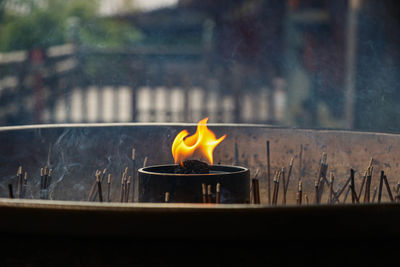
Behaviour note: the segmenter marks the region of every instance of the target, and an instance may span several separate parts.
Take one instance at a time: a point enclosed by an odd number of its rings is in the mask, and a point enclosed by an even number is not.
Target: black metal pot
[[[243,167],[215,165],[210,166],[210,173],[206,174],[175,174],[174,171],[177,165],[165,165],[151,166],[139,169],[139,179],[138,183],[139,197],[139,202],[164,202],[166,192],[170,193],[170,202],[183,203],[202,203],[202,183],[212,186],[212,191],[213,199],[215,199],[216,184],[220,182],[221,188],[221,199],[220,203],[249,203],[250,188],[249,183],[250,174],[248,169]]]

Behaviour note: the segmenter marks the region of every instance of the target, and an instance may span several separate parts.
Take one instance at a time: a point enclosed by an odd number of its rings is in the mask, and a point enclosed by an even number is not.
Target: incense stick
[[[89,193],[88,200],[88,201],[92,201],[92,197],[95,190],[96,184],[96,180],[93,181],[95,182],[93,182]],[[96,175],[98,171],[99,170],[96,170],[95,175],[96,177]]]
[[[285,205],[286,203],[286,188],[285,190],[286,181],[285,172],[283,167],[281,170],[282,183],[283,187],[283,191],[282,204]]]
[[[25,197],[27,186],[28,174],[29,173],[25,172],[24,177],[22,188],[22,198],[26,198]]]
[[[208,185],[207,188],[207,203],[212,203],[212,196],[211,185]]]
[[[235,153],[234,151],[235,159],[235,165],[238,166],[239,166],[239,150],[237,142],[235,142]]]
[[[132,181],[132,194],[131,201],[134,202],[135,200],[135,193],[136,195],[135,186],[139,183],[136,180],[136,152],[135,148],[132,148]]]
[[[386,175],[383,176],[383,177],[387,191],[391,202],[394,202],[394,199],[391,191],[390,186],[387,179]]]
[[[302,203],[302,181],[300,180],[298,184],[298,191],[296,195],[296,200],[298,205],[301,205]]]
[[[207,191],[206,184],[204,183],[202,183],[202,197],[203,203],[207,203]]]
[[[298,178],[300,181],[303,177],[302,162],[303,146],[303,144],[300,144],[299,159],[299,176]]]
[[[273,181],[274,186],[273,189],[272,201],[272,205],[275,205],[276,204],[275,201],[276,196],[277,192],[277,183],[278,171],[275,171],[275,173]]]
[[[382,191],[384,172],[382,169],[381,173],[379,186],[378,197],[378,203],[381,203]]]
[[[14,197],[12,184],[8,184],[9,198],[13,199]]]
[[[286,195],[290,181],[292,171],[294,159],[294,157],[292,157],[290,161],[289,166],[288,175],[285,187],[285,195]]]
[[[107,185],[107,202],[111,202],[111,194],[110,196],[111,192],[110,193],[111,185],[111,174],[108,174]]]
[[[349,177],[343,186],[338,192],[334,198],[336,202],[337,200],[339,203],[339,199],[342,194],[350,182],[351,181],[351,177]]]
[[[375,203],[375,199],[377,194],[377,187],[375,187],[374,190],[372,201],[372,203]]]
[[[97,172],[96,179],[98,190],[99,201],[102,202],[103,202],[103,198],[102,191],[101,181],[100,172],[98,174]]]
[[[220,203],[220,195],[221,187],[220,183],[217,183],[216,186],[216,202],[217,204]]]
[[[252,181],[252,187],[253,203],[256,204],[260,204],[259,186],[258,180],[259,179],[253,178]]]
[[[131,176],[128,176],[127,183],[126,181],[126,186],[125,190],[126,190],[125,202],[129,202],[130,187],[131,181]]]
[[[334,176],[332,172],[330,174],[329,192],[328,204],[332,204],[334,203],[333,200],[333,190],[334,180]]]
[[[22,181],[23,177],[22,170],[22,166],[19,166],[18,170],[17,171],[17,198],[21,198],[22,188]]]
[[[319,204],[319,182],[316,180],[314,183],[314,189],[315,187],[314,196],[314,202],[315,204]]]
[[[374,167],[370,166],[367,171],[367,178],[365,187],[364,198],[364,203],[369,203],[370,201],[370,189],[372,177],[372,172],[373,168]]]
[[[107,170],[108,169],[104,168],[101,176],[100,183],[102,183],[106,175]],[[96,186],[95,185],[93,196],[93,200],[91,201],[95,201],[97,197],[98,193],[98,190]],[[100,170],[99,173],[100,175]]]
[[[364,175],[362,179],[362,184],[361,182],[360,190],[358,194],[358,199],[361,199],[361,195],[363,191],[364,187],[365,184],[367,179],[368,171],[365,171]]]
[[[308,206],[309,203],[309,199],[308,194],[305,194],[305,201]]]
[[[267,190],[268,204],[271,204],[271,184],[270,167],[270,141],[268,140],[266,141],[266,145],[267,163]]]
[[[351,181],[350,186],[352,199],[352,203],[354,203],[358,202],[357,195],[355,187],[355,183],[354,176],[355,171],[352,168],[350,171],[350,175]]]
[[[124,200],[125,188],[125,184],[126,174],[127,173],[123,172],[121,180],[120,198],[120,202],[123,202]]]

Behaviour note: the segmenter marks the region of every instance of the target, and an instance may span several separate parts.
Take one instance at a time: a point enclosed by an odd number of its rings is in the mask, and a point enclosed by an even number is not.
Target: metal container
[[[221,188],[221,203],[249,203],[249,193],[250,189],[249,182],[250,173],[247,168],[234,166],[210,165],[210,173],[206,174],[175,174],[174,171],[177,165],[162,165],[146,167],[139,169],[139,179],[138,183],[139,197],[139,202],[164,202],[165,193],[169,192],[171,202],[182,203],[202,203],[202,184],[211,185],[212,189],[212,198],[215,199],[216,188],[216,184],[220,182]]]

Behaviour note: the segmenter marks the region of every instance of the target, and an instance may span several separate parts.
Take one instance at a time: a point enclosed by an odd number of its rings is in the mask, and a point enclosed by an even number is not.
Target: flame
[[[175,163],[180,164],[185,160],[194,156],[195,155],[199,155],[200,157],[204,157],[208,160],[210,164],[213,164],[213,152],[216,147],[219,143],[225,139],[226,135],[224,135],[218,139],[216,139],[215,135],[212,131],[207,128],[207,124],[208,118],[199,121],[196,133],[191,136],[187,136],[189,135],[188,131],[184,130],[182,131],[176,136],[172,145],[172,152],[174,159]]]

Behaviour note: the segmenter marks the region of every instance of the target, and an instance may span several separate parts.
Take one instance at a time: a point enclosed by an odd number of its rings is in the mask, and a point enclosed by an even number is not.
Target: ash
[[[185,160],[182,165],[179,165],[176,167],[174,172],[177,174],[205,174],[209,173],[209,169],[210,169],[208,164],[204,162],[197,160]]]

